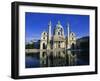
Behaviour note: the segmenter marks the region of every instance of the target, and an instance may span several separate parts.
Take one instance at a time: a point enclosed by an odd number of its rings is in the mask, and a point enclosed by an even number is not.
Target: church
[[[48,25],[48,31],[43,31],[41,35],[40,43],[40,47],[41,51],[43,49],[51,50],[52,49],[59,49],[57,48],[64,49],[72,49],[70,48],[76,45],[76,37],[75,33],[70,31],[70,27],[69,23],[67,23],[66,30],[67,30],[66,35],[65,37],[64,30],[64,29],[59,20],[54,28],[53,33],[54,34],[51,33],[52,29],[52,25],[51,20]]]

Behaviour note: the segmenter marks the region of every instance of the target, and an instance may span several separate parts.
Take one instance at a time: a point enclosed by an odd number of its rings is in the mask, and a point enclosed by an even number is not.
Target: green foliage
[[[31,44],[26,44],[25,48],[28,49],[33,49],[34,48],[34,44],[33,43]]]

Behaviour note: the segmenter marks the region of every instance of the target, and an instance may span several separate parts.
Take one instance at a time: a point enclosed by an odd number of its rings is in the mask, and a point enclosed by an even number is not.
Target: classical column
[[[51,40],[51,20],[48,25],[49,28],[48,32],[49,36],[49,40]]]
[[[69,37],[70,34],[69,23],[67,25],[67,34],[68,32],[67,36],[68,34],[67,39],[67,49],[70,49],[70,38],[69,40],[70,36]]]
[[[51,49],[51,43],[50,45],[51,37],[51,20],[48,25],[48,36],[47,45],[47,49]]]

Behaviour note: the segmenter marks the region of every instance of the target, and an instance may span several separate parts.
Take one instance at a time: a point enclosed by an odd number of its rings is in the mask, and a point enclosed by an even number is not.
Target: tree
[[[28,49],[33,49],[34,47],[34,43],[29,44],[31,43],[29,43],[25,45],[25,48]]]

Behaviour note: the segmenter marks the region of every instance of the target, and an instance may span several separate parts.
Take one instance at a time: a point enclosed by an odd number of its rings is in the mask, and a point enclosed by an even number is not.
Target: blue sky
[[[53,30],[58,21],[60,21],[60,22],[64,29],[64,33],[66,37],[67,35],[67,29],[66,27],[68,22],[70,25],[70,30],[76,34],[77,38],[79,38],[85,36],[89,36],[89,16],[87,15],[80,15],[64,14],[58,14],[44,13],[40,13],[26,12],[25,15],[25,38],[26,42],[28,42],[33,39],[40,39],[41,34],[43,31],[47,31],[48,29],[48,24],[50,20],[52,24],[52,33],[53,35]]]

